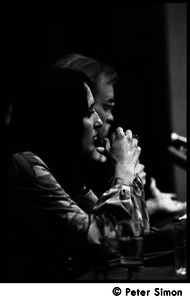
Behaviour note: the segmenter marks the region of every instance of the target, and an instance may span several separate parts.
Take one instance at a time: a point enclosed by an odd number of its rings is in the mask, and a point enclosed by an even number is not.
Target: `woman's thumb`
[[[98,153],[103,154],[105,152],[105,148],[103,147],[98,147],[96,148],[97,152],[100,152]]]

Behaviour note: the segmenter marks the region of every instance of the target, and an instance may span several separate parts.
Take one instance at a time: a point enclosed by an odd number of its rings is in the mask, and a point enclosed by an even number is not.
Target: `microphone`
[[[174,133],[171,133],[170,137],[170,141],[172,145],[177,147],[177,148],[181,146],[186,147],[187,147],[187,138],[179,135],[177,133],[173,132]]]
[[[176,164],[184,169],[188,168],[187,167],[187,154],[186,156],[187,148],[187,138],[179,135],[177,133],[173,132],[170,136],[170,144],[167,148],[168,151],[174,163],[176,163]]]

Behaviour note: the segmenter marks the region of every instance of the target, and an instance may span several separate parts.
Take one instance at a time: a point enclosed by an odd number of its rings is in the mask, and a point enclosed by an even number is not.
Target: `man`
[[[92,92],[94,97],[95,103],[95,109],[99,115],[104,125],[98,130],[98,141],[99,145],[104,145],[104,139],[109,135],[110,131],[114,118],[112,111],[115,104],[114,99],[114,85],[118,80],[118,76],[115,70],[109,66],[99,62],[91,58],[78,54],[71,54],[64,57],[59,64],[64,68],[69,68],[81,71],[85,73],[89,77],[93,84]],[[186,203],[181,202],[173,199],[177,196],[171,193],[164,193],[160,191],[156,185],[156,182],[154,178],[151,178],[150,187],[149,185],[150,193],[150,197],[147,201],[149,216],[155,215],[155,213],[160,212],[175,214],[177,216],[186,212]],[[146,174],[144,170],[144,165],[139,163],[136,168],[136,173],[138,173],[142,180],[145,185],[146,182]],[[100,171],[96,181],[97,183],[96,192],[100,194],[101,192],[101,183],[106,173],[102,176],[102,170],[100,166]],[[102,154],[101,159],[102,162],[106,163],[106,157]],[[109,171],[109,167],[105,169]]]

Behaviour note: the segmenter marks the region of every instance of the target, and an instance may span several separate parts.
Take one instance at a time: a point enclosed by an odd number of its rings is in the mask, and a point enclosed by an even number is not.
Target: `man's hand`
[[[181,214],[186,212],[186,202],[181,202],[175,199],[177,199],[177,198],[176,194],[170,193],[163,193],[157,188],[155,179],[153,178],[151,178],[150,190],[151,194],[151,199],[150,197],[147,201],[147,206],[149,215],[153,215],[156,212],[161,211],[171,213]]]

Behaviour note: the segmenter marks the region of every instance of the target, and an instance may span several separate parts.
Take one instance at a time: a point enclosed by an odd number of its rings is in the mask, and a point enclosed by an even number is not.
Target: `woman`
[[[106,139],[105,148],[96,148],[97,130],[103,123],[94,109],[94,100],[90,89],[91,84],[84,74],[74,71],[64,70],[57,67],[51,70],[48,76],[35,86],[27,87],[14,105],[10,127],[12,146],[13,151],[10,160],[7,178],[6,225],[6,241],[7,282],[62,282],[71,281],[89,267],[101,261],[105,250],[103,240],[104,227],[106,226],[111,236],[116,221],[127,219],[143,219],[145,227],[145,232],[148,232],[148,218],[144,201],[142,184],[134,172],[140,153],[140,149],[137,145],[137,140],[132,138],[132,132],[128,129],[125,134],[121,128],[117,128],[110,140]],[[99,160],[102,152],[112,160],[115,172],[111,188],[102,195],[99,200],[85,183],[88,176],[86,167],[90,160]]]

